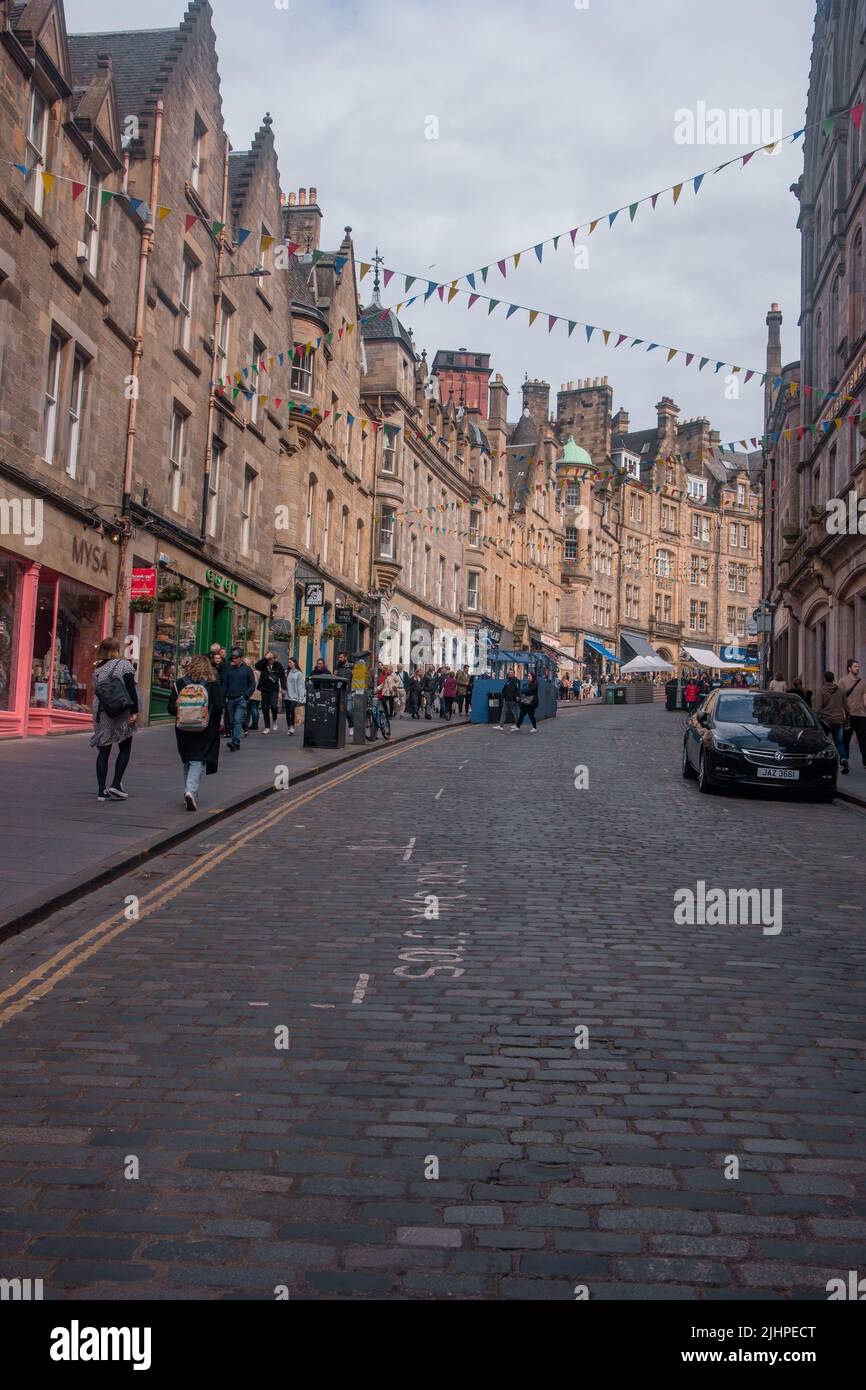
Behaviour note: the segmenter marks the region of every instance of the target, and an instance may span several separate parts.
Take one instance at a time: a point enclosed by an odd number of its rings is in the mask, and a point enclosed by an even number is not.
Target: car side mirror
[[[697,721],[703,728],[709,727],[709,715],[705,712],[699,712],[696,716]]]

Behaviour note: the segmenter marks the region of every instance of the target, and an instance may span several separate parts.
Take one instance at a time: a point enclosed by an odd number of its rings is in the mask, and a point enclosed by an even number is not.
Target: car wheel
[[[706,766],[706,758],[705,753],[702,748],[699,758],[699,765],[697,777],[699,790],[703,793],[710,793],[714,791],[714,785]]]
[[[688,757],[688,740],[684,739],[683,745],[682,768],[682,777],[688,780],[692,780],[696,777],[696,773],[692,767]]]
[[[820,803],[829,804],[833,802],[836,795],[836,789],[835,786],[832,790],[815,793],[814,800]]]

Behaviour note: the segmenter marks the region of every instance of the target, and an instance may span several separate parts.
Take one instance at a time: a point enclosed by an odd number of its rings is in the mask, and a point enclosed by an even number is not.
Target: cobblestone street
[[[581,1284],[592,1299],[827,1299],[826,1283],[857,1267],[866,1235],[862,1022],[865,813],[854,808],[702,794],[679,774],[683,717],[654,706],[568,710],[533,734],[458,727],[381,752],[242,812],[100,890],[1,947],[0,1275],[43,1278],[46,1298],[258,1298],[373,1298],[572,1299]],[[703,881],[716,887],[782,889],[783,928],[675,924],[674,893]]]

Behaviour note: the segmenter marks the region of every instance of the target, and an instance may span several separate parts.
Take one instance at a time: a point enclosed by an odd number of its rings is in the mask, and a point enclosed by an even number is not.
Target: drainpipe
[[[163,102],[160,97],[156,105],[149,199],[149,216],[141,232],[131,371],[134,390],[129,402],[125,450],[122,502],[121,512],[124,524],[119,546],[117,583],[115,597],[113,628],[115,637],[122,639],[126,618],[125,579],[131,528],[130,518],[134,476],[134,451],[137,422],[139,373],[143,354],[143,335],[148,262],[152,251],[159,181]]]
[[[214,282],[213,337],[209,382],[203,488],[200,525],[200,541],[205,542],[207,538],[207,512],[212,461],[212,443],[216,396],[215,387],[217,372],[218,348],[221,325],[221,305],[222,299],[221,282],[225,244],[224,230],[227,218],[227,208],[230,143],[226,134],[224,148],[223,187],[220,220],[223,226],[217,241],[217,262]]]

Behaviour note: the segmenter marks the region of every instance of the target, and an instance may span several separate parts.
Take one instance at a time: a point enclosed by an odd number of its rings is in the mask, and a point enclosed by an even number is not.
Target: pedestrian
[[[847,674],[839,683],[848,704],[849,712],[849,726],[845,734],[846,759],[850,758],[850,748],[853,737],[856,733],[863,766],[866,768],[866,697],[866,688],[862,679],[860,662],[853,658],[847,661]]]
[[[461,668],[456,677],[457,694],[456,695],[458,713],[468,713],[468,693],[471,680],[468,664],[464,664]]]
[[[501,710],[499,724],[494,726],[503,732],[506,720],[510,720],[512,731],[517,731],[519,692],[519,687],[514,668],[509,666],[501,694]]]
[[[246,715],[243,728],[246,737],[250,730],[257,731],[259,727],[261,708],[261,694],[257,686],[251,694],[248,701]]]
[[[289,736],[294,736],[295,730],[296,711],[298,707],[304,708],[306,701],[306,683],[296,661],[292,656],[287,659],[286,686],[286,695],[284,701],[284,707]]]
[[[120,644],[114,637],[103,639],[97,650],[94,667],[92,713],[93,731],[89,746],[97,748],[96,769],[98,788],[97,801],[126,800],[128,796],[122,785],[122,779],[129,762],[139,708],[133,665],[120,655]],[[112,782],[107,785],[111,749],[116,744],[117,751]]]
[[[398,679],[395,672],[386,666],[382,668],[377,690],[380,699],[389,718],[393,720],[398,687],[402,684]]]
[[[422,703],[426,720],[431,720],[436,696],[436,672],[432,666],[428,666],[424,672],[421,682]]]
[[[421,667],[416,667],[414,673],[407,673],[406,688],[406,714],[415,720],[420,720],[421,674]]]
[[[824,683],[819,692],[815,710],[816,715],[828,726],[834,741],[843,774],[849,774],[848,751],[845,740],[845,730],[849,723],[850,714],[848,702],[844,692],[836,682],[834,672],[827,670],[824,674]]]
[[[330,675],[331,673],[323,658],[320,657],[315,663],[312,674],[315,676],[326,675]]]
[[[399,718],[403,718],[406,705],[407,692],[406,689],[406,674],[402,664],[398,664],[394,673],[396,684],[394,697],[397,714]]]
[[[184,800],[189,812],[198,810],[197,796],[203,770],[210,776],[218,771],[221,717],[225,701],[223,689],[211,660],[206,655],[196,655],[191,658],[185,675],[178,678],[169,696],[168,713],[175,717],[176,740],[185,775]]]
[[[273,650],[269,648],[263,659],[256,663],[255,669],[259,674],[257,685],[257,691],[260,695],[262,714],[264,725],[262,732],[264,736],[270,732],[271,720],[276,733],[280,695],[285,695],[286,679],[285,669],[277,659]]]
[[[685,686],[685,696],[686,710],[689,714],[693,713],[697,705],[699,694],[699,686],[694,677],[689,677]]]
[[[240,748],[241,736],[249,699],[256,686],[255,676],[249,665],[244,661],[242,649],[238,646],[231,649],[230,661],[224,679],[221,683],[228,711],[230,731],[229,750],[236,751]]]
[[[805,689],[803,681],[801,676],[797,676],[792,683],[789,692],[800,696],[811,709],[812,703],[813,691]]]
[[[777,672],[773,680],[770,681],[768,688],[770,692],[777,693],[787,693],[787,685],[783,672]]]
[[[333,674],[346,680],[347,684],[346,693],[346,719],[349,732],[353,733],[353,698],[351,685],[352,677],[352,665],[346,652],[342,651],[338,656],[336,666]]]
[[[217,644],[212,644],[209,654],[211,663],[220,684],[224,687],[228,664],[226,657],[225,650]],[[231,732],[228,721],[228,711],[224,701],[223,705],[222,732],[223,738],[230,738]]]
[[[448,669],[443,682],[442,693],[441,697],[444,703],[446,720],[450,721],[452,717],[454,702],[457,696],[457,679],[454,673]]]
[[[536,675],[532,670],[528,670],[526,676],[520,683],[519,696],[519,716],[517,721],[518,732],[524,720],[527,716],[531,722],[531,733],[537,733],[537,726],[535,714],[539,701],[538,697],[539,685]]]

